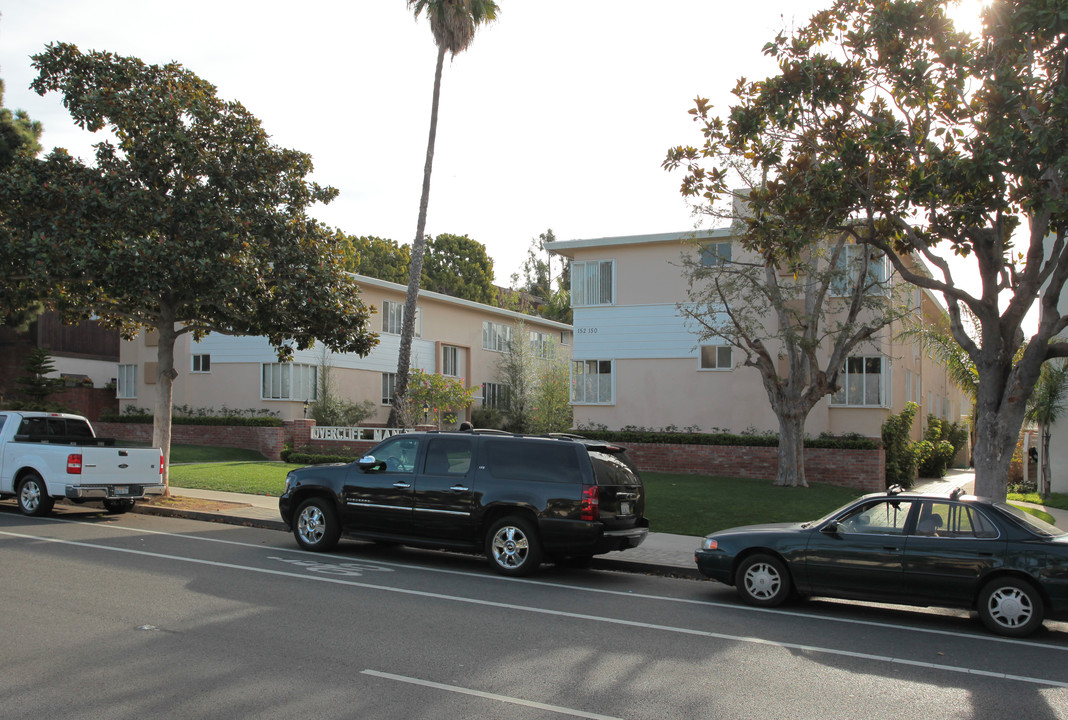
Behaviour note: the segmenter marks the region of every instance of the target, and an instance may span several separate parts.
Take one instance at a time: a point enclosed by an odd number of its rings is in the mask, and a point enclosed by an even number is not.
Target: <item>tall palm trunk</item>
[[[423,261],[426,247],[425,230],[437,125],[441,81],[446,48],[442,44],[438,49],[433,92],[431,119],[424,171],[424,176],[415,237],[412,246],[409,276],[400,343],[397,374],[391,409],[387,425],[398,428],[406,414],[403,410],[409,379],[412,346]]]

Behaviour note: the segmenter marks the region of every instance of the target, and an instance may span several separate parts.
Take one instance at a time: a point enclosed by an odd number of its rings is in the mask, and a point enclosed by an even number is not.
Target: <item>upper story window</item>
[[[564,346],[569,346],[571,343],[572,331],[560,331],[560,344]]]
[[[851,295],[856,285],[867,253],[868,263],[865,290],[865,294],[885,294],[887,290],[886,284],[889,273],[888,261],[882,253],[865,245],[845,245],[839,255],[837,266],[838,273],[831,283],[830,288],[832,295],[842,297]]]
[[[488,321],[482,322],[483,349],[501,352],[509,352],[512,339],[512,334],[513,330],[512,326]]]
[[[383,320],[382,329],[382,333],[401,335],[403,325],[404,309],[404,303],[386,300],[384,300],[382,306],[382,316]],[[414,337],[421,337],[421,308],[416,307]]]
[[[197,355],[192,355],[192,363],[191,372],[196,373],[206,373],[210,372],[211,364],[209,354],[199,354]]]
[[[263,363],[261,368],[262,386],[262,399],[281,400],[305,400],[312,401],[316,399],[317,381],[317,367],[313,365],[290,363]]]
[[[700,369],[705,370],[729,370],[733,368],[732,357],[732,346],[728,345],[702,345],[700,348]]]
[[[548,334],[535,331],[530,331],[529,336],[532,350],[535,356],[541,358],[546,358],[550,356],[552,349],[552,337]]]
[[[831,402],[836,405],[857,406],[872,406],[881,407],[886,405],[886,384],[885,359],[880,356],[854,356],[848,358],[839,378],[840,389],[834,395]]]
[[[396,373],[382,373],[382,405],[391,405],[393,401],[397,376]]]
[[[703,266],[721,266],[729,264],[732,260],[732,244],[729,242],[715,242],[706,244],[701,247],[700,261]]]
[[[573,307],[585,306],[608,305],[614,304],[614,261],[610,260],[598,261],[573,262],[571,268],[571,302]]]
[[[137,398],[137,364],[121,364],[118,366],[117,387],[117,397],[123,399],[128,399]]]

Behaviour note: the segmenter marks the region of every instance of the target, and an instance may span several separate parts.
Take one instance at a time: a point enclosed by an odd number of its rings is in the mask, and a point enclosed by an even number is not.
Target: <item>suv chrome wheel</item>
[[[300,546],[308,550],[321,551],[326,551],[335,547],[340,536],[341,529],[335,509],[322,498],[312,498],[301,504],[297,511],[296,517],[293,528],[295,538]]]
[[[534,571],[541,562],[541,548],[535,532],[528,521],[517,517],[509,517],[496,522],[487,534],[486,555],[495,569],[504,574],[511,575],[525,575]]]

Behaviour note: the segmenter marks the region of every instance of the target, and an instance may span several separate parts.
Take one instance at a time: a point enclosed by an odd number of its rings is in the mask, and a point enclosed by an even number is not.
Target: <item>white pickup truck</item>
[[[74,502],[101,501],[109,513],[122,513],[132,508],[135,499],[164,493],[162,473],[163,459],[160,449],[115,447],[114,440],[97,438],[88,420],[81,416],[57,413],[0,411],[0,499],[14,496],[22,513],[33,516],[46,515],[52,510],[55,500],[65,498]]]

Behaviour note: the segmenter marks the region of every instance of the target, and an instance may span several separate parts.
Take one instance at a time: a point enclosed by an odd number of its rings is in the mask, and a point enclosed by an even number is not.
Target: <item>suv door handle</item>
[[[407,489],[411,487],[410,483],[402,481],[398,481],[393,484],[393,487],[400,489]]]
[[[467,491],[470,489],[469,488],[458,484],[451,487],[450,490],[460,492]]]

